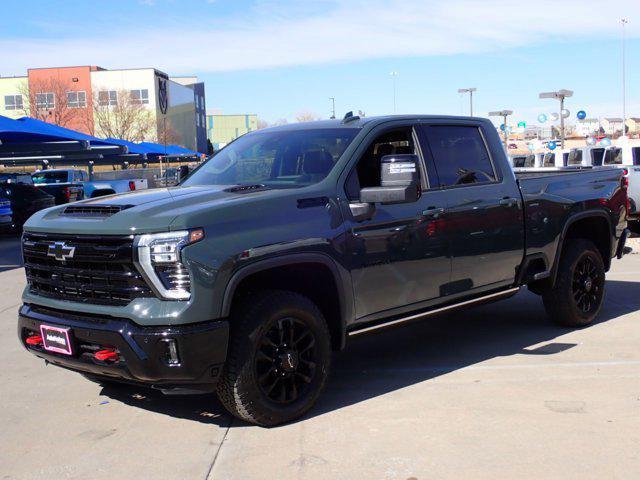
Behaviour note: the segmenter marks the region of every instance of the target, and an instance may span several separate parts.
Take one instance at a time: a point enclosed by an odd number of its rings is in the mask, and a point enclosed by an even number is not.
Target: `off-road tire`
[[[582,239],[569,239],[565,245],[561,254],[555,285],[543,292],[542,297],[545,308],[551,319],[557,324],[568,327],[582,327],[591,324],[599,313],[603,304],[605,295],[605,269],[601,254],[592,242]],[[586,291],[580,292],[585,281],[581,280],[580,269],[586,264],[590,265],[589,269],[595,274],[586,277],[591,287]],[[587,300],[579,301],[585,294],[590,296],[587,304]]]
[[[271,290],[257,293],[244,298],[243,303],[232,315],[230,321],[230,337],[227,360],[217,387],[217,394],[221,402],[230,413],[244,421],[263,426],[274,426],[294,420],[305,414],[315,403],[324,388],[330,368],[331,358],[331,348],[330,335],[326,322],[321,312],[313,302],[302,295],[289,291]],[[295,321],[298,329],[313,337],[314,370],[312,376],[306,376],[305,381],[311,377],[311,381],[298,390],[299,397],[285,404],[269,398],[264,384],[258,380],[268,374],[263,372],[259,373],[258,361],[265,362],[263,354],[265,348],[275,348],[269,344],[265,345],[273,335],[274,329],[282,326],[282,322]],[[281,375],[276,367],[275,373],[269,374],[266,379],[271,380],[271,375]],[[312,342],[307,336],[306,342]],[[286,367],[291,368],[290,362]],[[303,365],[301,359],[299,365]]]

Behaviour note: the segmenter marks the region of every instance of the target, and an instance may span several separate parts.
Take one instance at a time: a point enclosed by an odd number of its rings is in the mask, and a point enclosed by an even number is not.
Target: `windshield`
[[[0,173],[0,183],[15,183],[32,184],[31,176],[29,174],[9,173]]]
[[[316,183],[325,178],[344,151],[358,133],[358,129],[335,128],[328,129],[281,131],[254,133],[241,137],[226,147],[195,171],[182,185],[186,186],[201,185],[248,185],[261,184],[274,188],[300,187]]]
[[[68,175],[66,171],[46,171],[44,172],[39,172],[32,175],[33,181],[36,184],[61,183],[68,183]]]

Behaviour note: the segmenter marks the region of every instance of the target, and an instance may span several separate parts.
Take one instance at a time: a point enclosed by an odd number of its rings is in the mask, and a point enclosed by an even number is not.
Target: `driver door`
[[[415,132],[412,126],[397,127],[376,131],[357,155],[359,161],[351,170],[345,186],[348,198],[342,205],[347,225],[347,242],[350,268],[354,290],[356,315],[361,322],[383,312],[391,313],[394,309],[405,308],[442,296],[442,286],[449,282],[451,264],[448,255],[442,216],[446,208],[445,193],[429,189],[427,174]],[[369,218],[358,221],[352,215],[348,204],[359,201],[360,188],[380,186],[381,157],[400,153],[418,155],[421,159],[419,167],[423,193],[417,201],[399,204],[375,204],[375,211]]]

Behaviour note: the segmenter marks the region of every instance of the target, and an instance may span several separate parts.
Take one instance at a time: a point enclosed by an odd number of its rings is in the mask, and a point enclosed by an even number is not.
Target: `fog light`
[[[165,343],[166,349],[166,355],[165,360],[168,365],[179,365],[180,363],[177,346],[175,339],[162,339],[161,342]]]

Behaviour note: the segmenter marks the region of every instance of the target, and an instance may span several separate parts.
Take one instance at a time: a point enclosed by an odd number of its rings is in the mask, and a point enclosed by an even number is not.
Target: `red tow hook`
[[[98,351],[94,354],[94,358],[100,361],[118,361],[119,358],[117,353],[113,350],[107,349],[102,350]]]
[[[33,346],[42,345],[43,341],[42,337],[39,335],[33,335],[26,338],[26,343]]]

